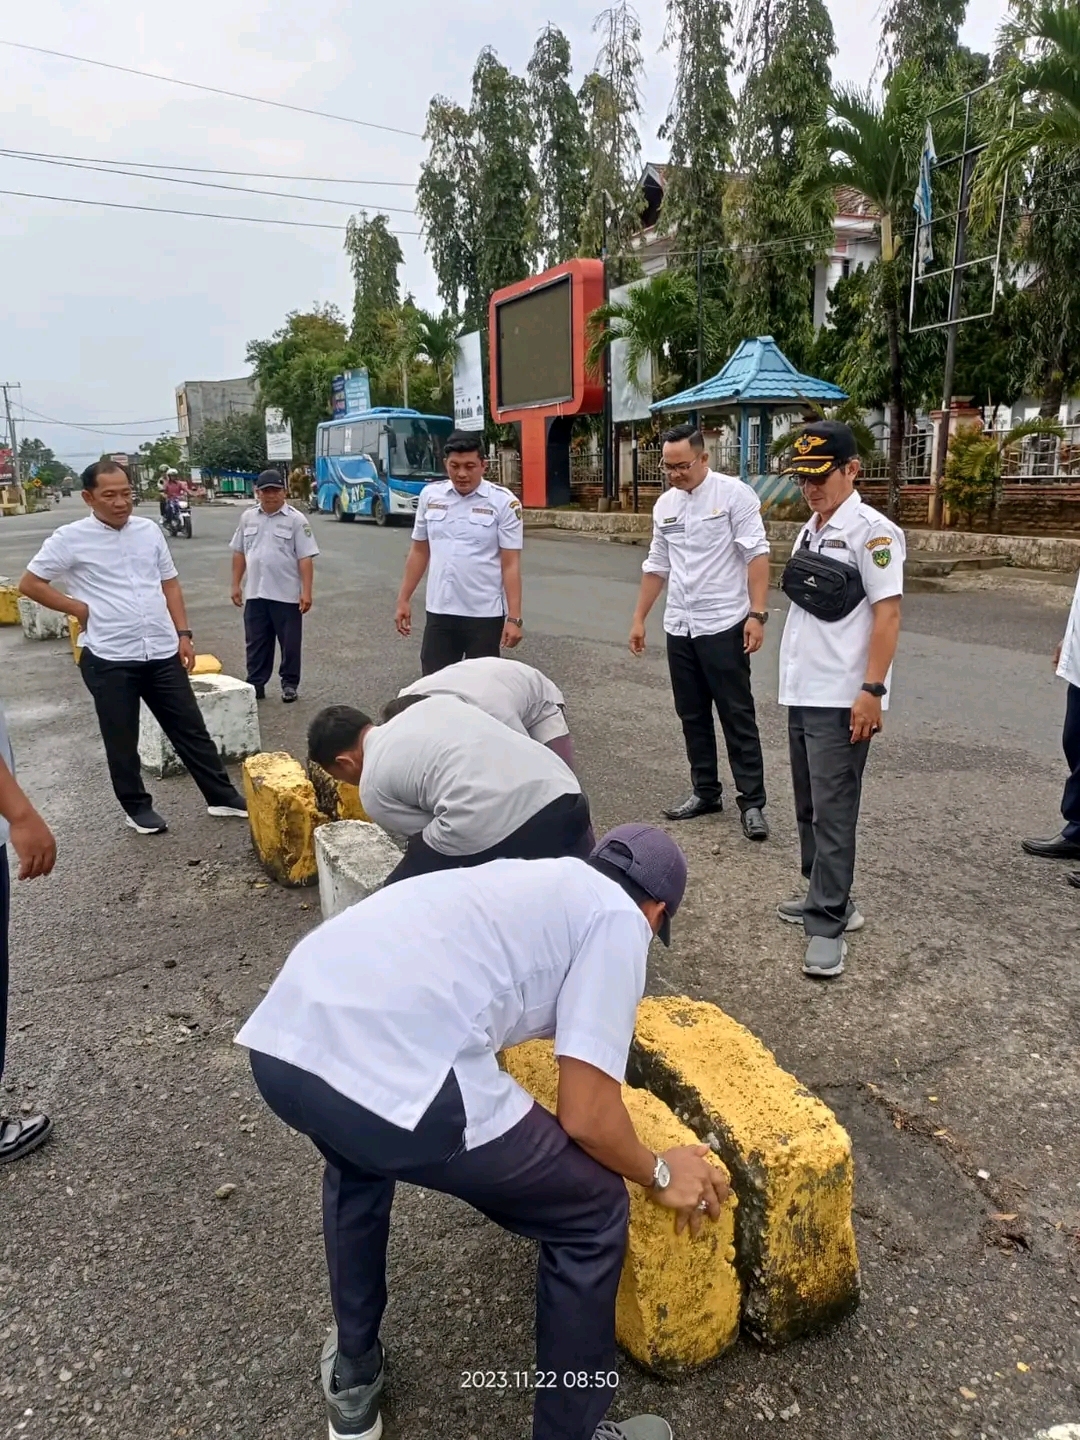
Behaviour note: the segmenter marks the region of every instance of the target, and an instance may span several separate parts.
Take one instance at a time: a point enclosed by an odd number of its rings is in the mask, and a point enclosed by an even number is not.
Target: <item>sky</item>
[[[436,92],[467,104],[475,56],[486,45],[522,73],[538,33],[549,20],[567,33],[579,76],[596,58],[590,20],[602,1],[516,0],[513,6],[493,6],[486,0],[396,0],[392,5],[331,0],[300,8],[283,0],[186,0],[185,6],[148,6],[129,0],[88,7],[83,0],[38,0],[5,10],[0,39],[70,53],[414,133],[399,134],[224,97],[0,45],[6,148],[69,157],[318,178],[281,180],[198,173],[187,178],[348,202],[309,203],[69,168],[0,154],[0,189],[65,199],[0,195],[0,380],[22,383],[14,398],[20,436],[37,435],[77,468],[105,450],[136,450],[143,440],[175,430],[175,387],[183,381],[244,375],[247,341],[272,335],[289,311],[331,301],[349,313],[352,283],[342,245],[344,222],[357,208],[413,207],[427,103]],[[663,48],[664,0],[638,0],[646,65],[642,160],[663,160],[666,150],[656,139],[673,83],[672,58]],[[828,0],[838,42],[834,79],[863,86],[872,78],[877,44],[877,0]],[[423,306],[440,308],[415,215],[390,211],[406,259],[401,281]],[[130,211],[70,203],[73,198],[341,226],[318,229]],[[1006,0],[974,0],[962,38],[975,49],[990,49]],[[321,184],[323,176],[355,183]]]

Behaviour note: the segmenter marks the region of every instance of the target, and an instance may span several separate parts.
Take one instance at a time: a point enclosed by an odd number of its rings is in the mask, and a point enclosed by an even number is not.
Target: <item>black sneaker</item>
[[[284,685],[282,687],[282,699],[285,704],[294,703],[298,698],[298,691],[296,687]]]
[[[370,1384],[355,1386],[346,1390],[335,1390],[333,1383],[334,1369],[338,1353],[337,1330],[335,1325],[329,1333],[321,1355],[321,1371],[322,1385],[327,1407],[330,1440],[380,1440],[383,1429],[379,1405],[379,1400],[385,1381],[385,1352],[377,1376]]]
[[[166,821],[156,812],[149,808],[135,815],[126,814],[126,825],[142,835],[165,833],[168,827]]]
[[[51,1133],[52,1123],[48,1116],[41,1114],[17,1118],[9,1118],[0,1114],[0,1165],[17,1160],[31,1153],[45,1142]]]
[[[234,790],[232,798],[226,803],[215,805],[208,805],[207,812],[210,816],[217,818],[248,818],[247,802],[244,796]]]
[[[255,685],[254,688],[256,701],[264,700],[266,695],[265,686],[261,685]]]

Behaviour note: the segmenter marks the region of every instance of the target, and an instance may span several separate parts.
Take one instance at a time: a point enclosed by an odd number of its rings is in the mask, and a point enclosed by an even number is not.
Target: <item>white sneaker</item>
[[[673,1433],[668,1422],[660,1417],[651,1415],[642,1415],[619,1422],[603,1421],[594,1432],[593,1440],[673,1440]]]
[[[230,806],[208,806],[207,812],[210,816],[218,818],[248,818],[248,812],[246,808]]]

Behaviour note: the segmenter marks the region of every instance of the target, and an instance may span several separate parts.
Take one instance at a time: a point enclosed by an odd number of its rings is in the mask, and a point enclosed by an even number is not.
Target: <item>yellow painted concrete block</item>
[[[190,673],[196,676],[222,673],[223,669],[222,662],[215,655],[196,655],[194,667]]]
[[[81,653],[81,648],[78,643],[78,639],[80,632],[80,627],[78,622],[73,616],[69,616],[67,621],[69,640],[74,663],[79,664]]]
[[[327,818],[317,807],[314,788],[301,763],[282,751],[250,756],[243,764],[244,787],[254,848],[265,869],[280,883],[290,886],[301,886],[315,883],[317,871],[314,847],[314,829]]]
[[[21,619],[18,607],[19,592],[15,586],[3,585],[0,589],[0,625],[21,625]]]
[[[315,791],[316,803],[326,819],[331,821],[346,820],[357,820],[371,823],[361,804],[358,787],[336,781],[314,761],[310,761],[307,770]]]
[[[629,1240],[617,1298],[616,1325],[618,1341],[639,1363],[657,1374],[674,1374],[699,1366],[723,1354],[738,1336],[742,1288],[734,1268],[735,1196],[724,1208],[717,1222],[706,1222],[696,1240],[687,1232],[676,1235],[674,1213],[655,1204],[638,1185],[627,1183],[630,1200]],[[624,1085],[623,1098],[640,1140],[656,1152],[697,1142],[697,1138],[655,1095]],[[557,1104],[558,1072],[551,1041],[531,1041],[503,1053],[504,1067],[536,1100],[554,1113]]]
[[[344,820],[357,820],[370,823],[369,818],[363,808],[360,799],[359,790],[357,786],[341,782],[335,782],[338,795],[337,818]]]
[[[678,997],[648,998],[641,1004],[628,1075],[668,1103],[703,1138],[709,1138],[730,1170],[739,1202],[736,1223],[737,1266],[746,1291],[743,1327],[760,1342],[774,1347],[802,1334],[817,1331],[851,1311],[859,1300],[859,1266],[852,1223],[853,1167],[850,1138],[829,1109],[779,1066],[771,1052],[752,1034],[713,1005]]]

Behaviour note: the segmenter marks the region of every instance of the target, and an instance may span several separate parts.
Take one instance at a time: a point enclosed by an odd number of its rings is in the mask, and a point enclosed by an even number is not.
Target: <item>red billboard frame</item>
[[[603,373],[586,369],[586,356],[589,346],[587,318],[604,303],[604,263],[596,259],[575,259],[493,293],[489,305],[490,400],[492,417],[499,424],[519,423],[521,429],[522,501],[530,509],[570,503],[569,446],[572,421],[576,415],[601,413],[604,403]],[[569,276],[571,283],[571,344],[573,387],[571,398],[542,405],[502,408],[499,403],[499,379],[501,364],[498,335],[498,308],[507,302],[521,298]]]

